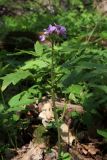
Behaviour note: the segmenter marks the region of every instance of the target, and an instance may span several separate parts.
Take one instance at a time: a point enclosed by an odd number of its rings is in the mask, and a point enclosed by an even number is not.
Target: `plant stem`
[[[0,89],[2,102],[3,102],[4,108],[6,106],[3,94],[1,89]]]
[[[54,84],[55,80],[54,82],[55,78],[55,73],[54,69],[55,71],[54,60],[55,62],[54,53],[54,42],[52,42],[52,55],[51,68],[51,90],[52,100],[53,108],[55,108],[55,95]]]
[[[58,139],[58,156],[60,159],[61,147],[61,141],[60,138],[61,140],[60,135],[60,126],[58,116],[56,109],[55,102],[55,89],[54,85],[55,81],[55,61],[54,46],[54,42],[52,42],[52,55],[51,70],[51,88],[52,102],[53,109],[54,113],[55,121],[57,125]]]

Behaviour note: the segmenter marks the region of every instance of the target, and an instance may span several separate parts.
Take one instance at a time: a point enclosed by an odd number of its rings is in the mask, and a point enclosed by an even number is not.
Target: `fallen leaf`
[[[84,144],[80,145],[84,148],[81,150],[85,150],[83,149],[87,150],[87,154],[90,153],[88,154],[95,155],[98,151],[99,153],[99,149],[96,148],[93,144],[94,143],[90,143],[87,145]]]

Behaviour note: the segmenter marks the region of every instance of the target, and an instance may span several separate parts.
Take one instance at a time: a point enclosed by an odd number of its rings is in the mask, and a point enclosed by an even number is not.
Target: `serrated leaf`
[[[37,68],[36,63],[35,64],[36,59],[32,59],[30,60],[25,62],[24,66],[23,66],[20,68],[24,70],[31,69],[36,69]]]
[[[48,65],[45,61],[41,60],[36,60],[36,64],[40,69],[43,68],[47,67]]]
[[[106,139],[107,139],[107,130],[97,130],[97,133],[102,136]]]
[[[41,59],[35,59],[27,61],[23,67],[20,68],[24,70],[31,69],[35,69],[35,70],[44,68],[48,66],[48,63]]]
[[[40,41],[37,41],[34,46],[35,51],[37,55],[39,55],[43,54],[43,46],[38,42]]]
[[[19,70],[16,72],[8,74],[0,79],[4,80],[3,81],[1,89],[3,92],[12,82],[13,85],[17,84],[20,80],[25,79],[29,76],[33,75],[28,71]]]

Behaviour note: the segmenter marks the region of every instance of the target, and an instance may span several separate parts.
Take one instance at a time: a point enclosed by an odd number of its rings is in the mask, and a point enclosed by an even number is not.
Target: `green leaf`
[[[74,94],[72,93],[69,94],[69,99],[75,102],[76,103],[78,101]]]
[[[49,64],[44,61],[40,59],[41,60],[37,59],[39,60],[36,60],[36,64],[40,69],[43,68],[47,67],[48,65]]]
[[[68,93],[72,92],[73,93],[78,95],[81,94],[83,87],[79,85],[74,85],[74,84],[70,86],[67,90]]]
[[[71,156],[67,151],[66,153],[62,152],[61,153],[61,159],[66,160],[71,160]]]
[[[36,59],[30,60],[24,63],[26,64],[22,67],[20,68],[24,70],[31,69],[35,69],[36,70],[41,69],[47,67],[48,67],[48,62],[46,62],[41,58],[42,59],[38,58]]]
[[[18,121],[20,117],[18,116],[20,115],[13,114],[13,119],[14,121]]]
[[[34,50],[35,48],[36,55],[40,55],[43,54],[43,47],[39,42],[38,40],[34,46]]]
[[[19,70],[16,72],[8,74],[0,79],[4,80],[3,81],[1,89],[3,92],[12,82],[13,85],[17,84],[20,80],[25,79],[29,76],[33,75],[28,71]]]
[[[5,113],[9,114],[11,112],[18,112],[24,110],[25,110],[25,106],[16,106],[18,107],[14,106],[16,107],[11,107],[8,109],[7,109]]]
[[[21,50],[19,51],[15,53],[14,52],[14,56],[23,55],[23,54],[27,54],[35,56],[35,52],[33,51]],[[8,56],[13,56],[13,53],[10,54],[9,52]]]
[[[97,133],[102,136],[103,136],[103,138],[107,139],[107,129],[105,130],[97,130]]]
[[[71,116],[74,118],[79,117],[79,113],[74,111],[75,112],[71,112]]]
[[[10,99],[8,103],[9,103],[9,105],[15,109],[15,106],[17,109],[20,105],[21,106],[33,103],[34,101],[35,103],[35,100],[31,95],[29,92],[25,91],[23,92],[22,92],[16,95]]]
[[[104,31],[100,33],[100,37],[106,39],[107,39],[107,31]]]

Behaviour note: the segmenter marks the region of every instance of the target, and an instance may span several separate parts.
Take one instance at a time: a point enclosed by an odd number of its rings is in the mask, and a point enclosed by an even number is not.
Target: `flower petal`
[[[41,42],[45,41],[46,38],[45,35],[41,35],[40,37],[39,35],[39,38]]]

